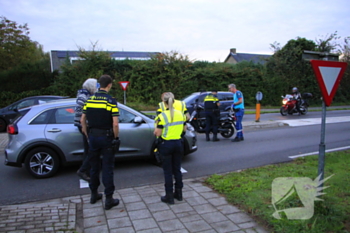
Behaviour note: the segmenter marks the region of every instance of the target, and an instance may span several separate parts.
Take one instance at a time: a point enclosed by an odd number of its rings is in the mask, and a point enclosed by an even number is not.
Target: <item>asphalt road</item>
[[[183,162],[184,178],[200,177],[217,173],[223,173],[270,164],[290,161],[289,156],[317,151],[320,143],[320,125],[309,125],[311,126],[266,128],[257,130],[245,129],[245,142],[233,143],[228,139],[222,139],[218,142],[206,142],[203,135],[198,135],[198,151],[186,157]],[[28,174],[24,168],[9,167],[0,163],[0,205],[14,204],[90,193],[88,188],[81,188],[81,182],[76,175],[77,166],[66,167],[54,177],[47,179],[35,179]],[[151,161],[134,159],[132,160],[117,161],[115,168],[115,184],[117,189],[139,186],[147,184],[163,183],[162,168],[155,166]],[[326,131],[326,149],[350,146],[350,122],[327,124]],[[285,119],[294,119],[321,118],[321,112],[310,112],[305,116],[299,116],[295,115],[283,117],[278,114],[264,114],[260,117],[262,121],[269,121]],[[327,111],[327,117],[344,116],[350,116],[350,111]],[[255,115],[245,115],[244,122],[255,121]],[[3,152],[0,152],[0,161],[4,159]],[[102,184],[99,191],[104,191]],[[314,172],[317,174],[317,167]]]

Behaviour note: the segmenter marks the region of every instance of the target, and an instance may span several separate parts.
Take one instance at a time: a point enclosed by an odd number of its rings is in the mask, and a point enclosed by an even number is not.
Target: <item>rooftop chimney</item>
[[[230,53],[236,54],[236,48],[231,48],[230,51]]]

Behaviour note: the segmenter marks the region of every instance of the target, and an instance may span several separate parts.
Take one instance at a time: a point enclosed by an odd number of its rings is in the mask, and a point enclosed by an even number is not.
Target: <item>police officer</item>
[[[213,141],[219,141],[218,137],[217,139],[218,124],[220,113],[219,104],[220,106],[219,100],[217,97],[217,90],[213,90],[205,97],[204,101],[204,105],[206,120],[206,130],[205,128],[206,134],[206,141],[211,141],[209,135],[212,127],[213,137]]]
[[[106,197],[105,204],[105,209],[108,210],[119,204],[119,199],[113,199],[113,194],[115,190],[113,175],[115,152],[115,147],[119,147],[119,126],[118,121],[119,111],[117,107],[117,103],[115,99],[111,97],[108,93],[112,86],[112,78],[108,75],[103,75],[99,78],[100,88],[98,92],[97,92],[87,100],[84,106],[81,121],[82,129],[83,133],[87,135],[89,142],[89,155],[91,168],[90,173],[90,180],[89,185],[91,192],[90,204],[93,204],[102,198],[102,194],[98,194],[98,188],[100,184],[99,173],[100,175],[100,155],[102,155],[102,181],[105,188],[104,192]]]
[[[163,158],[163,163],[162,163],[164,175],[165,183],[165,189],[166,195],[161,197],[161,201],[170,204],[174,204],[174,198],[180,201],[184,200],[183,199],[182,194],[183,183],[182,179],[181,166],[181,160],[184,153],[183,141],[181,139],[181,135],[186,129],[186,119],[182,112],[174,109],[173,105],[174,101],[174,97],[171,91],[163,94],[163,102],[166,108],[166,110],[159,114],[155,120],[157,125],[154,131],[155,135],[163,140],[158,146],[160,154]],[[175,192],[173,193],[174,190],[173,185],[173,175],[175,179]]]
[[[175,109],[181,112],[186,116],[186,120],[189,120],[190,117],[188,111],[186,107],[186,103],[183,101],[174,99],[174,103],[173,105],[174,109]],[[158,105],[158,108],[156,114],[159,115],[160,113],[165,111],[166,109],[165,105],[163,101],[163,95],[168,92],[164,92],[161,96],[162,102],[161,101]]]
[[[237,89],[235,84],[230,84],[228,85],[229,91],[231,91],[233,94],[233,102],[232,106],[235,112],[236,120],[236,127],[237,133],[235,138],[230,141],[234,142],[239,142],[244,140],[243,133],[243,129],[242,122],[244,114],[244,100],[242,92],[238,90]]]

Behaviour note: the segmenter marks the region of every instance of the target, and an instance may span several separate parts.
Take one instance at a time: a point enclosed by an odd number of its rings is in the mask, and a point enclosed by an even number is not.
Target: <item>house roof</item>
[[[268,58],[272,56],[272,55],[255,54],[243,53],[236,53],[230,52],[226,59],[225,58],[225,63],[231,57],[233,57],[237,63],[244,61],[252,61],[253,63],[257,63],[264,64]]]
[[[158,52],[138,52],[120,51],[108,51],[109,54],[110,52],[111,57],[118,58],[149,58],[154,55],[158,54]],[[79,57],[79,51],[58,51],[57,49],[57,57],[60,58],[66,58],[68,54],[68,57]]]

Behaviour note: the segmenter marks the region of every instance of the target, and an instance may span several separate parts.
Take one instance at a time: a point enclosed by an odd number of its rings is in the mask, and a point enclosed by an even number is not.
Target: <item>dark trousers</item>
[[[90,142],[89,152],[91,169],[90,172],[90,181],[89,186],[91,191],[93,192],[97,191],[100,184],[99,176],[101,168],[101,160],[100,156],[102,155],[102,181],[105,188],[104,192],[107,197],[113,195],[115,189],[114,182],[114,172],[113,174],[115,157],[113,148],[112,147],[112,143],[113,137],[109,136],[96,136],[89,134],[89,144]]]
[[[89,152],[89,146],[88,141],[86,136],[82,131],[82,129],[79,125],[78,127],[79,131],[82,135],[83,139],[84,152],[83,157],[83,162],[80,168],[79,167],[80,172],[89,173],[90,173],[90,169],[91,167],[89,161],[89,156],[88,150]]]
[[[174,175],[175,183],[175,189],[182,189],[183,187],[182,175],[181,170],[181,162],[184,151],[183,144],[182,140],[166,140],[160,144],[159,147],[159,151],[163,158],[163,168],[165,183],[165,191],[168,192],[173,192],[173,177]]]
[[[240,109],[239,111],[235,113],[236,119],[236,127],[237,133],[236,137],[241,138],[243,138],[243,129],[242,122],[244,114],[244,109]]]
[[[299,114],[300,112],[301,114],[300,105],[301,105],[301,101],[300,100],[296,100],[296,108]]]
[[[206,127],[205,132],[206,130],[206,135],[209,136],[211,130],[211,128],[214,135],[217,135],[218,129],[218,113],[214,111],[207,111],[209,112],[205,112],[206,120]]]

